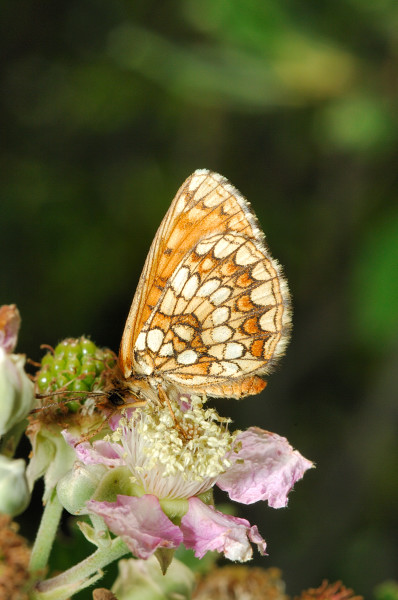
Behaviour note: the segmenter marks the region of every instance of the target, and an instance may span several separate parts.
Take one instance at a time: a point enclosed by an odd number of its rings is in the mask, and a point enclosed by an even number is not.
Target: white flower
[[[24,355],[7,354],[4,349],[0,346],[0,436],[4,435],[18,423],[25,418],[35,405],[33,383],[28,377],[24,370],[25,359]]]

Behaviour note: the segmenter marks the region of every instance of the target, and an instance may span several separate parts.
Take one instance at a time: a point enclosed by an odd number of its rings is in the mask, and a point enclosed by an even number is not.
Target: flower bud
[[[108,349],[100,349],[90,340],[84,337],[76,338],[69,338],[64,340],[57,345],[53,352],[49,352],[42,358],[40,370],[36,373],[36,385],[40,394],[50,396],[57,391],[57,401],[65,402],[71,392],[87,392],[93,389],[102,389],[106,371],[115,365],[115,355]],[[71,401],[68,405],[69,412],[76,412],[81,404]],[[66,395],[58,393],[64,390]]]
[[[100,410],[96,410],[95,397],[100,395],[99,391],[104,388],[105,382],[115,363],[115,355],[109,349],[100,349],[89,339],[82,337],[77,339],[67,339],[59,343],[53,351],[49,352],[42,358],[40,370],[36,373],[36,389],[42,401],[41,406],[30,419],[30,423],[27,433],[33,449],[32,457],[27,470],[28,479],[32,487],[36,479],[44,475],[45,481],[44,500],[48,499],[58,481],[70,471],[75,460],[74,449],[66,443],[60,432],[66,428],[77,440],[100,429],[105,416]],[[70,498],[65,498],[65,506],[70,504],[71,512],[79,510],[81,505]]]
[[[66,443],[59,430],[54,427],[44,428],[30,427],[28,432],[33,450],[31,458],[27,468],[27,478],[31,489],[38,478],[44,475],[45,490],[43,500],[47,501],[57,483],[72,467],[75,461],[75,453],[71,447]]]
[[[3,435],[15,425],[25,418],[35,404],[33,385],[24,370],[25,358],[23,355],[7,354],[4,348],[0,347],[0,436]]]
[[[25,463],[23,459],[10,459],[0,454],[0,513],[8,514],[12,516],[16,516],[25,510],[30,500],[30,494],[27,481],[25,474]]]
[[[92,497],[107,469],[105,465],[98,464],[92,465],[85,465],[80,462],[75,462],[71,470],[62,477],[57,485],[57,491],[58,497],[61,503],[68,512],[75,515],[87,514],[86,501]]]
[[[166,574],[164,576],[158,566],[155,556],[146,560],[130,559],[123,559],[119,561],[119,574],[112,588],[112,592],[116,595],[119,600],[142,600],[143,598],[153,600],[162,600],[175,597],[187,598],[191,597],[191,593],[195,584],[195,577],[192,571],[185,565],[176,559],[171,564]]]

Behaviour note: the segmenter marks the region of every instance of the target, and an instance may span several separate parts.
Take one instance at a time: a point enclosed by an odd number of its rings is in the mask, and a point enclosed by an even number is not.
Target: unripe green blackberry
[[[78,339],[68,338],[59,343],[54,350],[49,352],[42,358],[40,370],[36,373],[36,389],[41,396],[52,397],[55,403],[60,402],[65,403],[69,396],[73,396],[72,392],[76,392],[76,396],[81,392],[100,391],[104,386],[106,373],[115,366],[116,358],[114,353],[108,349],[100,349],[90,340],[84,337]],[[72,400],[66,404],[70,412],[76,412],[81,405],[80,401]],[[84,394],[81,395],[84,401]]]

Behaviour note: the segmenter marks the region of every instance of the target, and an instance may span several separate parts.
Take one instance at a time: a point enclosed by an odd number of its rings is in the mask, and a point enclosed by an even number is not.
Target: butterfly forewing
[[[256,376],[268,372],[276,358],[282,354],[287,340],[290,322],[288,290],[277,263],[270,255],[263,241],[263,235],[248,204],[236,189],[222,176],[205,170],[199,170],[186,180],[177,194],[156,235],[150,250],[130,312],[122,340],[119,359],[124,375],[128,379],[132,373],[157,376],[180,387],[184,390],[219,396],[241,396],[260,391],[266,384]]]

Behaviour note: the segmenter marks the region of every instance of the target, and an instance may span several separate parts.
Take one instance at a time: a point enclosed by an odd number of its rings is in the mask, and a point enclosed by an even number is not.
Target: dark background
[[[256,557],[256,564],[281,567],[291,595],[306,587],[320,585],[322,578],[339,579],[369,598],[378,582],[397,576],[398,552],[397,402],[398,372],[398,211],[397,194],[398,6],[395,0],[299,0],[193,0],[143,3],[118,0],[41,1],[5,0],[0,9],[1,112],[0,250],[1,262],[0,303],[17,303],[23,319],[18,349],[37,361],[42,343],[55,344],[65,337],[87,334],[99,344],[117,350],[132,297],[150,242],[178,187],[194,169],[206,167],[222,173],[250,200],[266,233],[272,252],[284,266],[294,301],[294,330],[286,355],[261,396],[241,401],[217,401],[219,413],[232,416],[240,429],[255,424],[288,437],[290,443],[318,465],[296,487],[287,509],[276,511],[261,503],[237,511],[258,525],[268,544],[269,558]]]

